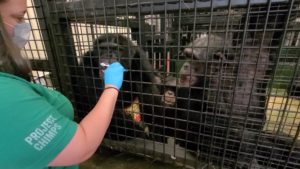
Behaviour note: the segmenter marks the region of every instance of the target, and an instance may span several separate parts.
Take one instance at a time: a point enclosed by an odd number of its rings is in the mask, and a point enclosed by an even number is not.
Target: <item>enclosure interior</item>
[[[100,63],[112,63],[118,60],[128,70],[125,74],[123,86],[120,91],[114,115],[104,141],[104,145],[116,149],[195,168],[202,168],[206,166],[230,168],[300,168],[299,124],[300,84],[299,56],[300,52],[300,31],[299,2],[284,0],[271,1],[262,0],[250,1],[205,1],[171,0],[145,1],[147,0],[108,1],[104,0],[70,1],[59,0],[47,1],[33,0],[29,2],[28,20],[33,28],[31,39],[23,52],[31,61],[34,70],[32,74],[34,82],[59,90],[72,100],[78,122],[93,108],[103,91],[104,83],[102,77],[104,70]]]

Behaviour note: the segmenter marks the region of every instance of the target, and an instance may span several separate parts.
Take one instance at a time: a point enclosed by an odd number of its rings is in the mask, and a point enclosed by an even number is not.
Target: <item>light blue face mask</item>
[[[25,22],[21,22],[23,23],[17,23],[14,28],[13,31],[13,35],[12,40],[19,48],[23,48],[26,44],[28,41],[30,36],[31,28],[30,24]],[[5,23],[8,25],[12,27],[12,25]]]
[[[20,48],[22,48],[26,45],[29,40],[30,35],[31,31],[31,27],[29,23],[23,22],[24,23],[20,23],[16,24],[14,30],[12,39],[15,44]]]

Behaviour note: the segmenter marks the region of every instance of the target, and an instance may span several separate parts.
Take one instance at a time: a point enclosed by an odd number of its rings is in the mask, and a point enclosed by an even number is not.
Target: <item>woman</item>
[[[11,169],[28,168],[36,169],[59,166],[70,166],[68,168],[79,168],[76,165],[88,159],[96,150],[103,138],[110,122],[118,94],[118,91],[122,85],[124,69],[120,63],[113,63],[105,70],[104,75],[105,89],[96,105],[82,121],[78,124],[72,121],[74,112],[71,104],[69,100],[57,91],[51,90],[39,85],[31,83],[29,74],[31,70],[27,60],[23,59],[20,53],[20,48],[23,47],[28,39],[28,35],[30,28],[24,21],[24,15],[26,11],[26,0],[0,0],[0,102],[0,113],[1,117],[0,122],[2,126],[0,129],[0,168]]]

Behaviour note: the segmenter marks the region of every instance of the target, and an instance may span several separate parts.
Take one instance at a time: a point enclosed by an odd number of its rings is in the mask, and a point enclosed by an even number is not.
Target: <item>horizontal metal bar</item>
[[[154,1],[144,0],[136,1],[138,0],[128,0],[126,4],[126,0],[121,0],[114,4],[114,1],[108,0],[91,0],[86,0],[82,1],[76,0],[71,1],[73,2],[59,2],[55,1],[49,2],[53,8],[52,8],[51,12],[60,13],[66,15],[66,11],[69,18],[70,17],[77,17],[81,15],[79,14],[84,12],[85,16],[90,15],[94,16],[97,15],[104,15],[104,12],[103,8],[117,8],[117,15],[124,15],[127,11],[128,14],[145,13],[151,13],[152,11],[156,13],[167,11],[178,11],[179,9],[184,10],[190,10],[195,8],[202,9],[207,9],[211,8],[211,1],[196,1],[195,3],[191,1],[167,0],[158,0]],[[231,2],[231,7],[245,7],[248,0],[214,0],[212,3],[213,8],[226,8]],[[267,4],[268,0],[251,0],[250,3],[252,5],[260,5]],[[270,0],[274,3],[287,3],[289,0]],[[116,13],[112,10],[106,10],[105,15],[113,15]],[[77,12],[74,15],[74,9]]]

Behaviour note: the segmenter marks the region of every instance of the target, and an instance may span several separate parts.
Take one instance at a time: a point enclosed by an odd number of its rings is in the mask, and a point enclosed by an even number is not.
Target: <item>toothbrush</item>
[[[110,65],[103,62],[99,64],[101,65],[101,66],[106,68]]]

